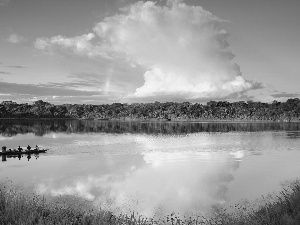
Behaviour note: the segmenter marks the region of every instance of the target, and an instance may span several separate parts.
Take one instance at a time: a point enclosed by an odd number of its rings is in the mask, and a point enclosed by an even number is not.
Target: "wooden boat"
[[[28,150],[20,151],[13,149],[15,150],[8,150],[5,152],[0,152],[0,155],[17,155],[28,154],[26,155],[33,154],[45,153],[50,149],[42,149],[36,150],[38,149]]]

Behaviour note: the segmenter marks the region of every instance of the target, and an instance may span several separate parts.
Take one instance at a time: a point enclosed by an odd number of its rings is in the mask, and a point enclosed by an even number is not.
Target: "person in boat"
[[[29,144],[27,147],[28,152],[29,151],[31,150],[31,146]]]
[[[39,146],[37,144],[35,147],[35,150],[39,151]]]
[[[6,148],[8,147],[4,146],[2,148],[2,153],[6,153]]]
[[[18,150],[20,152],[23,150],[19,145]]]

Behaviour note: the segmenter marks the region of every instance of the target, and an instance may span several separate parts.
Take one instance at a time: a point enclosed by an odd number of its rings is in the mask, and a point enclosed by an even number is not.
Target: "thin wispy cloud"
[[[1,71],[0,70],[0,74],[2,74],[9,75],[10,73],[11,72]]]
[[[27,41],[26,38],[25,38],[22,36],[15,33],[10,35],[9,36],[7,39],[7,41],[13,44],[17,44],[22,43]]]
[[[50,38],[38,38],[35,42],[34,44],[37,49],[52,53],[57,51],[60,52],[68,52],[76,55],[80,55],[92,57],[97,57],[99,56],[107,58],[108,56],[105,49],[101,46],[94,46],[91,42],[91,40],[95,38],[95,34],[93,33],[89,33],[87,34],[83,34],[83,35],[71,38],[66,37],[61,35]]]
[[[11,100],[17,100],[23,102],[30,102],[35,101],[39,99],[50,102],[59,104],[68,102],[69,103],[87,102],[97,104],[99,104],[104,101],[112,103],[118,101],[111,93],[104,90],[99,89],[99,83],[96,83],[91,80],[89,81],[77,80],[79,81],[60,83],[50,83],[34,85],[35,84],[25,84],[11,83],[0,81],[0,90],[2,95],[5,96],[10,95]],[[0,98],[2,101],[6,99]]]
[[[270,95],[275,98],[300,98],[300,93],[290,93],[283,92],[279,93]]]
[[[106,88],[107,84],[107,80],[106,79],[102,79],[98,74],[82,73],[77,73],[69,76],[67,77],[75,79],[72,82],[58,83],[51,82],[46,84],[45,86],[49,87],[58,88],[63,88],[80,91],[86,91],[90,93],[95,96],[106,95],[110,94],[112,98],[114,94],[115,95],[126,94],[124,90],[125,88],[123,83],[116,81],[115,80],[108,91]]]
[[[56,94],[54,95],[65,96],[78,96],[85,95],[83,96],[90,95],[97,95],[101,92],[95,91],[84,91],[72,89],[70,88],[71,84],[70,83],[60,84],[60,86],[59,87],[54,84],[41,84],[37,85],[29,84],[20,84],[16,83],[0,82],[0,85],[1,93],[7,93],[12,94],[10,93],[20,94],[41,95],[41,96],[48,95],[53,95],[54,92]]]
[[[6,67],[12,68],[21,69],[25,69],[28,67],[17,65],[11,65]]]

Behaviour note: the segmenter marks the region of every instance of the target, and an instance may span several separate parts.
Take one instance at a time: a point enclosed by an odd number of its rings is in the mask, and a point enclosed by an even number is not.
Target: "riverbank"
[[[24,189],[11,186],[6,183],[0,183],[0,224],[79,224],[128,224],[132,225],[165,224],[176,224],[180,225],[193,224],[215,224],[238,225],[242,224],[246,225],[265,224],[271,225],[280,224],[300,224],[300,180],[290,182],[290,185],[286,186],[276,195],[271,198],[265,199],[258,206],[244,205],[235,205],[233,212],[229,213],[222,209],[215,209],[211,215],[206,217],[186,218],[181,218],[180,215],[173,214],[165,217],[159,220],[144,218],[136,214],[126,215],[114,215],[108,211],[91,209],[83,205],[68,204],[63,201],[54,203],[47,203],[43,197],[35,194],[24,191]]]
[[[52,121],[50,120],[57,121],[63,120],[86,121],[101,121],[106,122],[104,121],[113,122],[139,122],[156,123],[160,122],[165,123],[295,123],[300,122],[300,119],[284,120],[257,120],[243,119],[245,120],[237,119],[228,120],[216,119],[175,119],[171,120],[165,119],[157,119],[153,118],[149,119],[131,118],[117,118],[99,119],[95,118],[91,119],[83,118],[30,118],[5,117],[7,118],[0,118],[0,122],[2,119],[3,121],[8,120],[24,120],[33,121],[37,120],[44,121]]]

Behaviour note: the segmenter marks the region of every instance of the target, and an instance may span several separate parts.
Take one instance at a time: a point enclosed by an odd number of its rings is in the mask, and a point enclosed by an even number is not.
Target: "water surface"
[[[50,198],[57,196],[75,196],[85,199],[95,206],[109,209],[117,213],[135,211],[148,216],[177,212],[183,215],[193,213],[208,212],[212,205],[220,205],[227,207],[244,199],[253,199],[280,189],[283,181],[297,178],[300,173],[300,159],[300,123],[157,123],[92,121],[60,120],[56,121],[44,120],[1,120],[0,125],[0,144],[12,147],[32,145],[37,144],[51,149],[48,153],[36,156],[17,158],[7,158],[0,162],[0,180],[10,179],[15,183],[20,183],[33,188],[37,193],[42,194]]]

